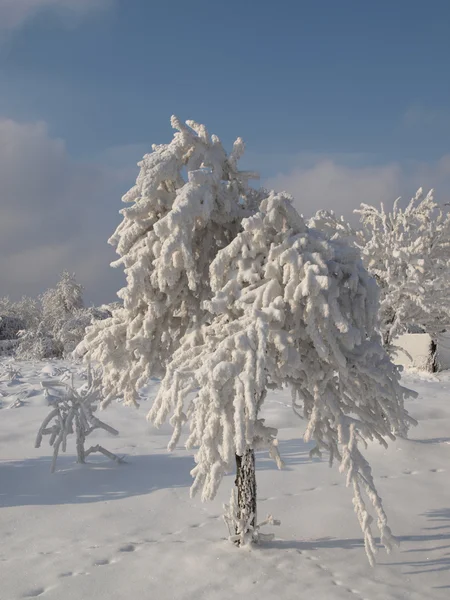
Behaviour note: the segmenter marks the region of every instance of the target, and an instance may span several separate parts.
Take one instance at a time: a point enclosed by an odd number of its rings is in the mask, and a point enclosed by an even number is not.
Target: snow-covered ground
[[[73,439],[58,460],[56,474],[50,475],[51,451],[45,437],[41,449],[34,449],[35,433],[49,409],[40,384],[44,363],[19,363],[22,376],[14,383],[0,382],[0,574],[0,599],[5,600],[40,597],[46,600],[173,600],[228,600],[234,598],[276,600],[376,600],[449,598],[450,592],[450,374],[444,372],[437,377],[416,373],[405,374],[404,383],[420,393],[407,407],[420,424],[410,432],[410,440],[397,440],[387,451],[375,444],[367,452],[394,532],[400,539],[400,548],[389,556],[381,550],[373,570],[365,557],[360,530],[351,505],[352,494],[336,467],[328,468],[327,459],[309,459],[309,446],[302,441],[302,422],[291,412],[288,393],[271,393],[267,400],[267,423],[279,427],[280,449],[287,467],[280,472],[265,453],[258,454],[259,520],[269,513],[282,520],[274,541],[250,550],[236,548],[225,540],[226,530],[221,518],[223,501],[227,503],[234,476],[227,476],[215,501],[205,504],[189,498],[190,470],[194,464],[192,455],[181,448],[170,455],[166,450],[170,429],[155,430],[144,420],[150,401],[144,401],[137,412],[116,402],[100,416],[121,432],[117,438],[97,430],[89,439],[126,458],[126,464],[117,464],[100,455],[90,455],[88,465],[76,465]],[[156,393],[156,381],[149,386],[150,398]]]

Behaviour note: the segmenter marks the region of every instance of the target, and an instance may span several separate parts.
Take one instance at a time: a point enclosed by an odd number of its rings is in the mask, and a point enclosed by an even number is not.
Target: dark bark
[[[248,449],[243,456],[236,455],[236,477],[235,484],[237,488],[237,518],[247,523],[254,528],[256,527],[257,493],[255,465],[255,455],[253,449]]]
[[[84,429],[79,415],[76,415],[75,420],[76,438],[77,458],[77,462],[81,464],[85,464],[85,438],[86,438]]]
[[[382,341],[383,345],[387,350],[389,353],[390,351],[391,344],[392,340],[391,337],[390,326],[389,329],[383,333],[382,337]],[[392,318],[387,321],[387,325],[391,326],[395,320],[395,316],[392,317]]]
[[[434,373],[438,371],[437,350],[437,344],[436,340],[432,339],[430,345],[430,353],[429,366],[429,370]]]

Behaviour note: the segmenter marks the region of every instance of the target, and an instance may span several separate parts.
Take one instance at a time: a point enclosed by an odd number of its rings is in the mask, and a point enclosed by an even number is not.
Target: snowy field
[[[301,439],[303,423],[291,411],[288,393],[271,393],[266,405],[267,424],[279,427],[280,449],[287,467],[280,472],[264,452],[257,454],[260,520],[269,513],[282,520],[274,541],[253,549],[237,549],[225,540],[226,530],[221,518],[223,501],[227,503],[234,476],[225,478],[216,500],[207,504],[189,498],[190,470],[194,464],[192,455],[181,448],[170,455],[166,450],[170,429],[154,430],[144,419],[150,403],[144,400],[138,412],[115,402],[100,417],[121,432],[117,438],[98,430],[89,439],[126,458],[126,464],[117,464],[100,455],[90,455],[88,465],[76,465],[74,439],[69,440],[67,453],[59,456],[56,474],[50,475],[51,450],[45,437],[41,449],[34,449],[35,433],[49,409],[39,382],[49,374],[41,373],[45,363],[19,363],[22,376],[10,385],[5,378],[0,385],[0,600],[13,600],[38,597],[47,600],[123,600],[127,599],[184,600],[274,599],[343,600],[445,599],[450,596],[450,374],[431,375],[408,372],[403,382],[419,392],[419,398],[408,402],[409,411],[420,423],[410,431],[410,440],[399,440],[387,450],[373,444],[367,451],[393,530],[400,540],[400,546],[391,556],[380,550],[375,568],[369,567],[362,544],[360,529],[351,504],[352,494],[336,467],[329,468],[326,459],[309,459],[309,447]],[[157,382],[149,386],[150,398],[155,394]],[[58,362],[56,366],[66,365],[79,372],[81,367]]]

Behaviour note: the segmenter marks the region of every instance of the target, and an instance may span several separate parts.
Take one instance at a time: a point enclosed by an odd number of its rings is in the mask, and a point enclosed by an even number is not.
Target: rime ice
[[[175,448],[184,425],[189,424],[188,448],[195,448],[192,494],[199,492],[204,500],[214,498],[224,474],[233,471],[235,459],[252,455],[255,449],[266,448],[281,467],[276,440],[277,431],[259,417],[268,388],[292,388],[294,408],[302,412],[307,422],[305,439],[317,442],[315,452],[328,451],[331,463],[336,459],[353,489],[355,510],[364,535],[366,552],[372,563],[375,550],[367,499],[376,515],[382,542],[389,551],[394,541],[368,464],[357,444],[372,439],[386,446],[386,439],[394,439],[393,431],[405,434],[412,420],[403,407],[408,391],[399,384],[399,374],[383,347],[377,329],[378,293],[376,283],[363,266],[359,249],[345,239],[333,219],[305,222],[293,207],[289,195],[250,189],[247,181],[253,174],[239,171],[236,165],[244,149],[239,139],[228,156],[216,136],[210,136],[203,126],[190,121],[186,126],[173,117],[172,123],[177,131],[171,144],[152,147],[154,152],[144,157],[136,184],[123,198],[132,205],[122,211],[123,220],[110,241],[115,244],[127,277],[127,287],[118,293],[125,304],[112,317],[89,328],[83,347],[89,357],[103,364],[105,405],[115,396],[123,393],[128,403],[136,403],[139,389],[153,375],[163,379],[148,418],[158,426],[169,419],[174,431],[168,448]],[[257,530],[255,495],[239,504],[239,488],[237,512],[228,519],[240,524],[235,531],[240,540]],[[243,487],[257,491],[249,479]],[[246,469],[249,478],[255,478],[251,468]]]

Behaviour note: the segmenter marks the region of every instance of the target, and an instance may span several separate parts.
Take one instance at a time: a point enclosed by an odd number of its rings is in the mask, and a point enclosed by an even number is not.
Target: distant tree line
[[[4,354],[12,354],[21,359],[44,359],[69,357],[74,349],[84,338],[86,327],[96,320],[101,320],[112,316],[113,305],[107,305],[86,307],[83,298],[83,286],[76,281],[75,274],[64,271],[55,287],[47,290],[38,298],[23,297],[18,301],[13,301],[8,297],[0,297],[0,352]]]

